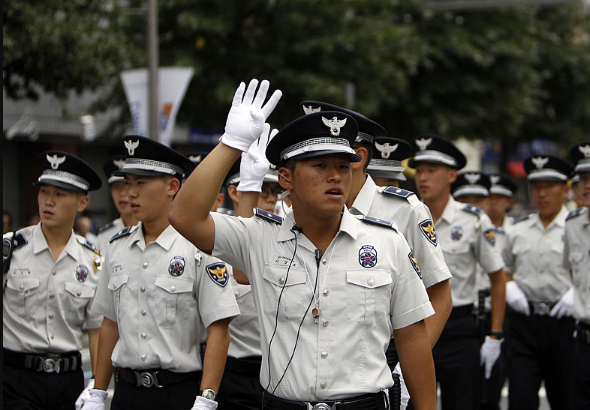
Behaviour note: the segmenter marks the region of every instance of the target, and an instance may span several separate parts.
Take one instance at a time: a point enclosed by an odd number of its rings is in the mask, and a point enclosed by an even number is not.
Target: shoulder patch
[[[419,228],[420,230],[429,241],[431,243],[436,247],[438,243],[437,236],[434,226],[434,225],[431,219],[426,219],[419,224]]]
[[[367,223],[374,225],[385,227],[392,229],[397,232],[397,231],[393,223],[389,221],[384,220],[369,216],[359,216],[359,219]]]
[[[254,211],[255,216],[257,216],[271,222],[273,222],[277,224],[282,225],[283,222],[283,218],[275,214],[266,211],[259,208],[255,208],[255,213]]]
[[[415,195],[414,192],[391,186],[388,187],[382,191],[383,193],[403,198],[407,198],[411,196],[411,195]]]
[[[109,243],[111,243],[118,239],[119,239],[126,236],[130,234],[134,231],[134,228],[137,228],[137,225],[133,226],[129,226],[124,228],[113,236],[109,241]]]
[[[479,217],[480,216],[485,212],[480,208],[473,205],[467,204],[462,209],[467,212],[475,215]]]
[[[21,232],[17,232],[14,236],[13,239],[13,250],[19,249],[21,247],[29,243]]]
[[[582,214],[584,208],[578,208],[574,210],[570,212],[569,212],[566,218],[566,221],[576,217]]]
[[[527,215],[527,216],[519,218],[514,220],[513,224],[516,224],[523,221],[527,220],[530,216],[531,215]]]
[[[99,233],[101,233],[110,228],[114,226],[114,221],[111,222],[105,225],[99,229]]]

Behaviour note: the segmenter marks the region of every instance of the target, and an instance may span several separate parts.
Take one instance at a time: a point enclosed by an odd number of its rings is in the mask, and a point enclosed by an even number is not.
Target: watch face
[[[206,389],[202,391],[201,396],[209,400],[216,400],[216,395],[214,391],[210,389]]]

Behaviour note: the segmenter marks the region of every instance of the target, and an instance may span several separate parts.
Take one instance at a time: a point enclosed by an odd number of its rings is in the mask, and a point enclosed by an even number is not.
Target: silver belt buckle
[[[538,315],[544,316],[549,314],[551,310],[551,308],[550,304],[542,302],[539,302],[535,304],[535,313]]]
[[[318,403],[312,406],[310,405],[311,410],[331,410],[336,408],[336,404],[334,404],[334,407],[331,406],[325,403]]]
[[[149,388],[154,386],[160,388],[164,386],[159,385],[157,378],[156,372],[153,373],[147,372],[138,373],[140,372],[134,372],[136,373],[137,381],[138,381],[137,385],[140,386],[148,387]]]
[[[60,360],[55,360],[51,358],[47,358],[43,361],[42,366],[42,368],[44,372],[49,373],[59,373],[60,371]]]

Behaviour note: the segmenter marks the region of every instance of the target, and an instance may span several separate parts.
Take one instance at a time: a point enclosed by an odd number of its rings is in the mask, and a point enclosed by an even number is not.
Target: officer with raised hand
[[[92,368],[95,369],[97,339],[101,318],[93,301],[100,276],[101,258],[98,250],[82,237],[74,234],[73,227],[76,214],[84,210],[89,202],[88,191],[100,189],[101,185],[100,177],[86,162],[76,156],[58,151],[48,151],[38,155],[37,166],[43,172],[36,183],[39,187],[38,200],[40,220],[37,224],[3,236],[5,255],[3,277],[3,405],[7,409],[71,409],[77,397],[85,389],[81,354],[83,329],[88,329]]]
[[[125,185],[123,177],[115,175],[114,173],[121,170],[124,165],[126,156],[122,155],[118,155],[110,158],[103,164],[103,170],[110,188],[111,197],[120,216],[116,219],[102,227],[99,231],[96,247],[104,253],[107,248],[110,238],[125,227],[137,225],[137,221],[134,216],[127,195],[127,189]]]
[[[582,207],[571,212],[566,219],[565,230],[564,267],[571,270],[574,287],[574,295],[573,316],[577,320],[575,336],[576,340],[573,355],[573,388],[572,409],[585,409],[590,408],[590,392],[588,388],[590,384],[590,326],[590,217],[589,213],[590,203],[590,140],[576,145],[570,150],[570,156],[575,164],[575,171],[579,177],[578,185],[580,199]]]
[[[244,95],[245,84],[241,84],[236,93],[221,142],[193,173],[175,200],[169,216],[173,224],[189,239],[203,250],[218,255],[246,273],[251,283],[261,326],[262,362],[261,383],[265,390],[263,409],[306,408],[326,409],[335,406],[346,408],[386,409],[388,405],[383,391],[393,383],[385,358],[385,350],[393,330],[402,364],[408,368],[408,387],[415,397],[417,409],[436,409],[433,365],[428,336],[422,319],[434,313],[418,274],[419,270],[408,244],[392,227],[391,223],[367,217],[362,221],[351,215],[344,205],[351,183],[350,162],[360,160],[350,146],[359,132],[354,118],[341,112],[330,111],[310,114],[293,121],[273,138],[266,151],[267,160],[279,167],[279,184],[290,191],[293,209],[284,219],[258,209],[254,218],[236,218],[208,212],[225,174],[237,157],[255,143],[262,130],[265,121],[281,95],[277,91],[263,107],[269,82],[263,81],[257,94],[258,81],[252,80]]]
[[[495,229],[484,211],[472,205],[466,205],[455,201],[451,195],[451,184],[457,179],[457,172],[466,166],[466,158],[452,142],[435,135],[426,135],[415,138],[415,156],[408,164],[416,169],[415,180],[420,196],[431,212],[445,260],[453,276],[451,283],[453,308],[433,352],[437,375],[441,391],[443,409],[474,409],[479,407],[479,364],[483,360],[486,378],[490,377],[492,368],[499,355],[503,336],[502,329],[505,305],[505,278],[500,250],[494,246],[496,242],[488,235]],[[480,350],[479,333],[472,313],[478,262],[487,273],[491,282],[492,308],[491,330]]]
[[[527,159],[524,164],[530,186],[532,200],[538,211],[517,221],[507,233],[507,238],[503,251],[509,281],[506,286],[506,300],[509,307],[507,327],[508,357],[509,409],[537,409],[539,405],[538,391],[543,380],[551,408],[571,409],[572,357],[574,324],[572,309],[574,301],[573,286],[569,270],[563,267],[565,222],[568,214],[564,204],[568,191],[567,181],[573,170],[568,162],[560,158],[548,155],[536,155]]]
[[[129,200],[135,217],[140,222],[137,226],[125,228],[110,239],[103,272],[95,303],[104,318],[100,332],[95,387],[76,404],[86,410],[103,409],[111,376],[114,370],[116,384],[111,409],[189,409],[215,409],[217,405],[215,398],[222,375],[229,342],[228,322],[239,313],[225,264],[219,260],[204,254],[181,236],[169,223],[167,213],[174,197],[180,188],[183,176],[193,170],[194,164],[183,155],[153,140],[138,136],[125,136],[122,141],[128,152],[123,169],[116,173],[124,176]],[[202,362],[199,345],[205,328],[209,342]]]

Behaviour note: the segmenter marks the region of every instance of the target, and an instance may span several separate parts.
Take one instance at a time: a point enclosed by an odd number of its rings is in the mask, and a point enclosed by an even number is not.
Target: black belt
[[[555,306],[556,302],[536,302],[528,301],[530,311],[531,315],[544,316],[548,316],[554,306]]]
[[[576,338],[583,343],[587,345],[590,345],[590,325],[584,323],[578,322],[576,326]]]
[[[300,402],[283,399],[263,391],[263,410],[381,410],[389,408],[386,396],[383,392],[362,395],[340,400],[330,400],[319,402]]]
[[[171,384],[177,383],[189,380],[199,380],[201,371],[186,372],[182,373],[161,369],[149,369],[137,371],[129,368],[117,368],[115,374],[115,380],[118,381],[119,379],[138,387],[154,387],[161,388]]]
[[[466,316],[471,315],[473,312],[473,305],[465,305],[463,306],[453,307],[449,317],[449,319],[457,319]]]
[[[4,348],[3,353],[4,357],[3,361],[8,364],[39,372],[54,373],[58,374],[68,372],[75,371],[81,368],[82,362],[81,353],[76,351],[72,352],[58,353],[46,353],[40,354],[16,352]]]
[[[241,358],[236,358],[231,356],[227,356],[225,367],[225,370],[240,373],[247,374],[253,376],[260,376],[261,363],[262,359],[260,356],[252,356]]]

